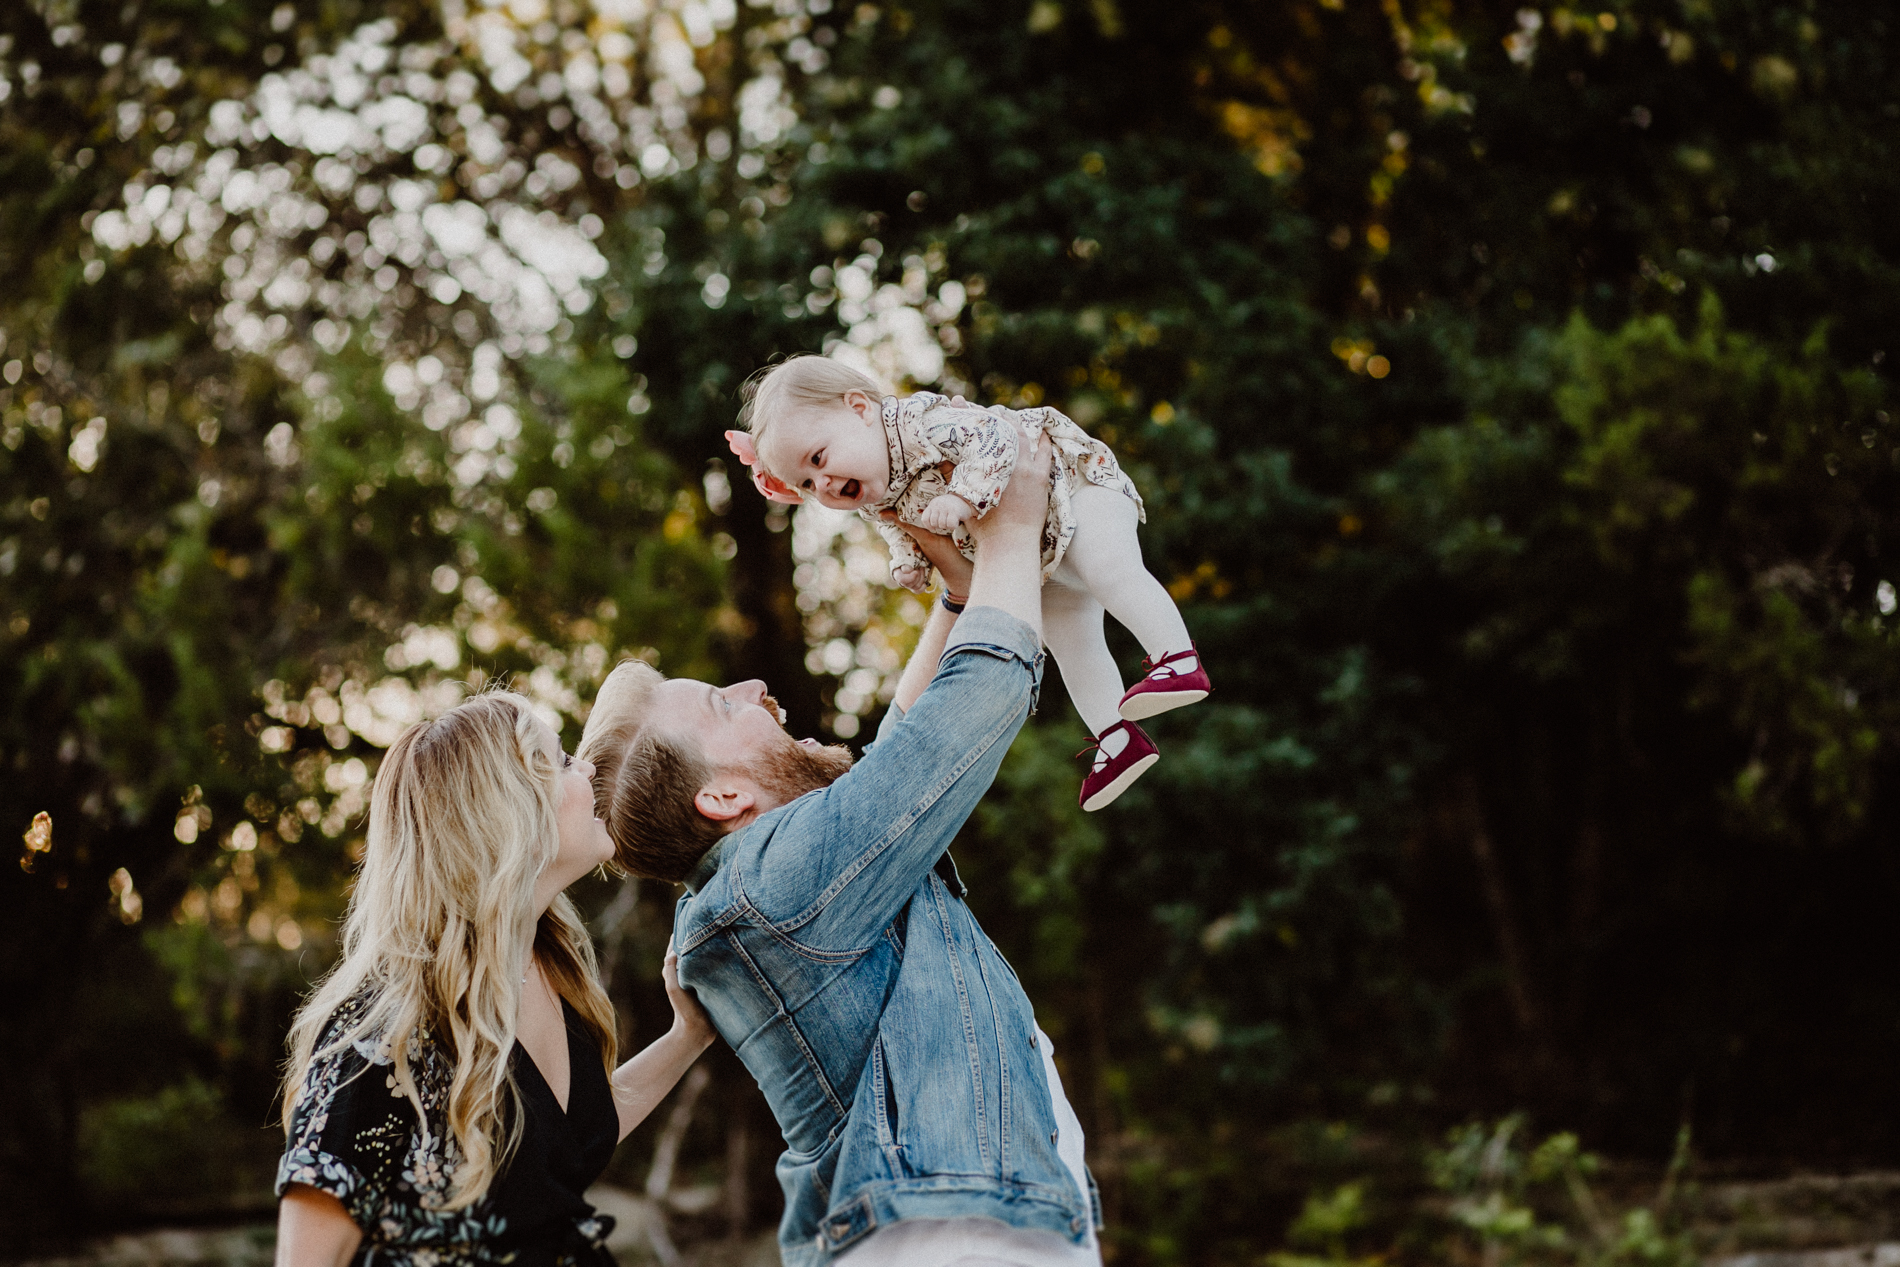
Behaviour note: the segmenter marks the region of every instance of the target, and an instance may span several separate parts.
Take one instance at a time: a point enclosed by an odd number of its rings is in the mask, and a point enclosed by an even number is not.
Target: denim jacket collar
[[[732,838],[727,836],[707,850],[683,882],[689,892],[697,894],[716,875],[720,868]]]

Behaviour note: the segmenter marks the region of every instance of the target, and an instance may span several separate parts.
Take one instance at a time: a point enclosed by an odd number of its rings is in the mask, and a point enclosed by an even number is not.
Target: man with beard
[[[1082,1157],[1082,1135],[1020,982],[970,913],[946,847],[986,790],[1035,702],[1041,671],[1040,534],[1048,497],[1049,445],[1028,442],[1000,505],[971,525],[979,545],[973,576],[946,538],[919,541],[950,587],[968,595],[935,606],[876,740],[854,766],[849,751],[790,739],[763,682],[716,687],[623,663],[602,687],[579,751],[596,765],[596,795],[622,864],[636,873],[685,884],[674,922],[680,974],[761,1086],[787,1142],[777,1167],[786,1202],[779,1243],[787,1267],[947,1267],[951,1264],[1099,1267],[1097,1205]]]

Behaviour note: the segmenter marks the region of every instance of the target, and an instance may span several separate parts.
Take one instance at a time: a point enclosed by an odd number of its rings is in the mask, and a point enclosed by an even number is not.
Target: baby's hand
[[[931,501],[920,514],[918,520],[919,525],[934,533],[949,535],[957,524],[974,514],[974,508],[964,499],[954,494],[944,493]]]
[[[930,571],[929,567],[906,566],[893,569],[893,579],[902,587],[912,592],[921,593],[927,585]]]

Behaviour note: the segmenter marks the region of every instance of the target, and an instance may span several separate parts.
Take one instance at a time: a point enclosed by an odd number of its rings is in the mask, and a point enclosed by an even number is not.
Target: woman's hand
[[[661,976],[675,1014],[670,1030],[616,1069],[611,1079],[618,1116],[620,1138],[624,1138],[658,1105],[717,1035],[710,1019],[693,994],[682,987],[677,977],[678,956],[669,938]]]
[[[709,1016],[693,994],[685,989],[678,980],[678,954],[669,938],[662,970],[663,982],[674,1013],[673,1029],[702,1049],[711,1044],[717,1034]]]

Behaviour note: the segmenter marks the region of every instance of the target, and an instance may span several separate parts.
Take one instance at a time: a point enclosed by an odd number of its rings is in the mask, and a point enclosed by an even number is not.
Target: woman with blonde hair
[[[612,1008],[599,982],[591,941],[564,888],[613,858],[613,845],[595,812],[591,765],[564,755],[555,734],[518,694],[486,693],[404,732],[385,755],[373,789],[366,848],[344,922],[342,959],[302,1008],[291,1030],[285,1096],[288,1142],[279,1170],[279,1267],[401,1264],[422,1267],[508,1262],[521,1267],[606,1267],[614,1261],[603,1245],[613,1222],[591,1209],[583,1195],[621,1139],[653,1109],[710,1042],[714,1031],[695,1000],[679,989],[670,947],[663,974],[675,1016],[670,1031],[617,1069]]]

